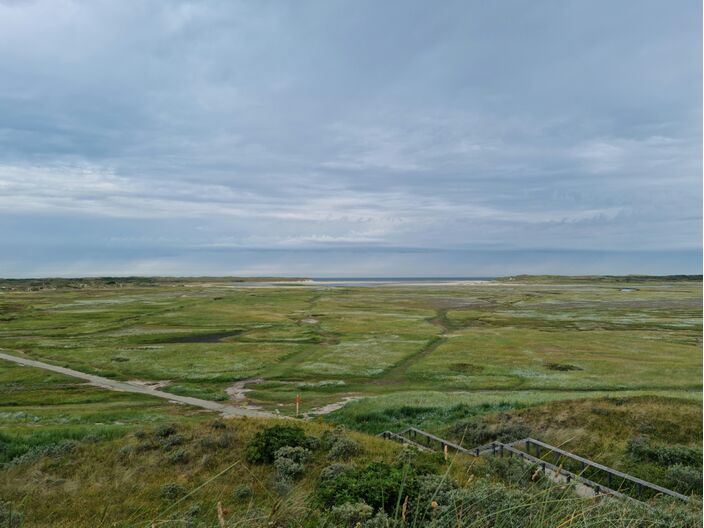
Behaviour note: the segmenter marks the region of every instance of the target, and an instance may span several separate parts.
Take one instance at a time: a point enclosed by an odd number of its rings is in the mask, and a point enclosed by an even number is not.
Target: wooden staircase
[[[690,497],[619,471],[536,439],[528,437],[508,443],[494,442],[468,449],[455,443],[414,427],[410,427],[398,432],[385,431],[377,435],[387,439],[414,446],[422,450],[451,450],[471,456],[478,457],[483,455],[516,457],[525,462],[539,467],[545,475],[553,481],[575,485],[576,491],[581,495],[589,495],[593,496],[608,495],[620,498],[643,501],[657,494],[667,495],[685,501],[690,501]],[[600,477],[598,482],[583,476],[587,472],[594,474],[593,478]],[[577,466],[578,472],[566,470],[565,465]]]

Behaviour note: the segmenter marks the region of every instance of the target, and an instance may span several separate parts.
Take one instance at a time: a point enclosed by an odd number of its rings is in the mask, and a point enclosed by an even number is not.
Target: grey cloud
[[[260,266],[265,266],[268,249],[303,251],[347,247],[379,257],[379,248],[413,248],[437,251],[428,269],[458,270],[463,264],[454,251],[589,251],[623,267],[628,260],[613,252],[684,251],[671,259],[672,268],[698,266],[690,253],[701,249],[701,5],[694,1],[560,2],[342,2],[95,2],[38,0],[0,3],[0,214],[24,221],[0,227],[0,241],[8,242],[15,264],[0,262],[0,273],[12,273],[47,241],[39,228],[52,218],[55,269],[72,267],[67,247],[83,239],[81,261],[107,270],[131,272],[139,262],[167,262],[156,257],[168,245],[168,267],[198,274],[196,252],[210,249],[261,251]],[[569,272],[567,261],[545,256],[557,272]],[[87,234],[78,218],[101,228]],[[388,263],[411,257],[385,252]],[[325,260],[339,269],[345,258]],[[92,259],[91,251],[109,256]]]

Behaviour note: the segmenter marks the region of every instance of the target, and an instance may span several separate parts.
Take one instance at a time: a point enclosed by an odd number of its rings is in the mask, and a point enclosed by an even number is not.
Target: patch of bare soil
[[[361,398],[358,396],[347,396],[336,402],[334,402],[318,408],[312,409],[305,414],[306,418],[328,414],[335,411],[340,409],[350,402]]]
[[[145,387],[156,390],[162,389],[171,383],[171,380],[150,381],[148,380],[130,380],[126,382],[133,385]]]
[[[232,400],[238,401],[242,401],[246,399],[246,393],[254,389],[246,388],[247,385],[260,383],[265,380],[262,378],[249,378],[242,380],[238,381],[226,389],[226,393],[229,395]]]

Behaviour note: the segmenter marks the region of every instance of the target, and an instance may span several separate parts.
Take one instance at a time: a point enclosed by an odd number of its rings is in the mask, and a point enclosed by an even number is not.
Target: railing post
[[[504,454],[504,446],[502,443],[500,446],[500,457],[503,458]]]

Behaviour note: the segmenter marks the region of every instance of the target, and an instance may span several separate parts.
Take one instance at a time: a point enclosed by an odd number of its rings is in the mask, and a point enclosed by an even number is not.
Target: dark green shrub
[[[147,440],[140,443],[135,446],[135,453],[141,453],[157,449],[159,448],[159,443],[154,440]]]
[[[344,428],[340,426],[336,426],[333,430],[325,430],[318,441],[319,447],[324,450],[329,450],[338,439],[344,436],[345,432]]]
[[[0,502],[0,526],[4,528],[19,528],[22,524],[23,516],[19,511],[15,510],[12,503],[8,502]]]
[[[227,428],[227,426],[225,422],[221,419],[216,419],[210,423],[210,427],[217,430],[223,430]]]
[[[186,489],[182,486],[176,483],[170,483],[162,486],[160,494],[161,498],[168,500],[174,500],[179,498],[186,494]]]
[[[321,448],[321,443],[318,438],[311,436],[307,436],[305,442],[304,447],[310,451],[315,451]]]
[[[166,449],[170,449],[173,447],[181,445],[185,443],[187,439],[182,435],[178,434],[174,434],[165,438],[162,443],[162,447]]]
[[[667,468],[667,486],[675,491],[685,494],[695,493],[701,495],[703,485],[702,472],[699,468],[677,464]]]
[[[146,432],[142,430],[137,430],[139,431],[135,431],[134,434],[135,438],[142,440],[146,439],[148,436]]]
[[[233,490],[233,495],[236,499],[241,500],[248,499],[253,496],[253,491],[249,485],[242,484],[238,486]]]
[[[629,454],[634,460],[652,462],[665,466],[680,465],[702,468],[702,450],[683,446],[651,446],[645,437],[639,436],[631,439],[628,443],[627,450]]]
[[[160,438],[165,438],[174,434],[177,432],[176,426],[171,424],[161,426],[155,431],[155,435]]]
[[[375,509],[381,509],[392,515],[399,502],[407,495],[414,496],[417,492],[417,476],[415,470],[409,466],[402,467],[394,466],[381,462],[375,462],[363,468],[350,471],[341,472],[337,477],[319,481],[315,494],[315,498],[320,505],[329,508],[347,503],[353,504],[363,502]]]
[[[306,440],[306,436],[302,428],[294,426],[286,426],[279,425],[268,427],[258,432],[245,450],[245,459],[251,463],[272,463],[275,458],[275,453],[281,448],[286,446],[295,447],[303,446]]]
[[[175,451],[170,454],[168,458],[170,463],[175,464],[187,464],[190,460],[190,454],[187,450],[183,449],[178,449],[180,450]]]
[[[57,443],[34,446],[25,452],[20,456],[14,458],[4,466],[11,467],[30,462],[43,457],[59,458],[71,453],[77,448],[78,444],[76,441],[70,440],[65,440]]]

